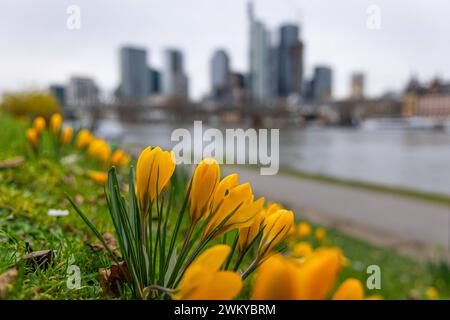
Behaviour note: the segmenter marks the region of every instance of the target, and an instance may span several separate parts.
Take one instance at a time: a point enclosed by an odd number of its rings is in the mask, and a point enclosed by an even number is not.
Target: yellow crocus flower
[[[163,188],[169,181],[175,169],[174,152],[164,151],[159,147],[154,148],[148,147],[142,151],[137,161],[136,168],[136,175],[135,179],[136,183],[136,193],[140,208],[142,214],[146,216],[150,201],[153,201],[157,195],[159,195]]]
[[[104,185],[106,184],[107,180],[107,175],[105,172],[97,171],[88,171],[86,174],[90,179],[99,184]]]
[[[213,195],[220,181],[220,168],[218,162],[212,158],[206,158],[201,161],[196,168],[193,175],[190,196],[190,212],[189,210],[191,224],[196,224],[201,218],[206,218],[209,213],[210,206]]]
[[[255,238],[257,236],[261,229],[263,220],[263,216],[262,212],[265,210],[261,210],[255,217],[252,223],[249,227],[244,227],[239,229],[238,246],[239,252],[242,253],[250,244]]]
[[[88,150],[87,152],[89,157],[95,158],[99,160],[104,164],[107,164],[110,158],[111,152],[110,146],[109,146],[107,142],[102,139],[94,139],[89,145]]]
[[[246,184],[238,185],[231,189],[229,191],[220,202],[221,204],[210,219],[204,230],[203,237],[204,238],[213,233],[217,228],[221,226],[220,230],[214,235],[216,236],[236,228],[241,228],[250,226],[256,216],[262,209],[264,202],[264,198],[261,198],[254,202],[254,198],[251,187],[249,183],[244,183]]]
[[[38,117],[36,117],[33,122],[33,127],[37,132],[39,134],[44,130],[46,126],[46,122],[44,118],[40,116]]]
[[[230,174],[221,180],[216,189],[213,195],[211,205],[211,210],[209,210],[213,213],[216,212],[219,207],[223,201],[224,197],[229,193],[231,189],[237,186],[238,186],[238,175],[236,174]]]
[[[304,259],[303,263],[297,263],[295,259],[284,257],[279,254],[275,254],[262,263],[257,270],[253,284],[252,295],[252,299],[265,300],[316,300],[325,299],[336,281],[340,268],[340,264],[341,254],[339,250],[334,248],[316,250]]]
[[[202,253],[186,270],[182,278],[178,287],[173,294],[172,298],[180,300],[227,300],[235,298],[242,289],[242,282],[241,278],[237,273],[229,271],[220,271],[220,268],[231,251],[230,247],[226,245],[216,245]]]
[[[119,149],[115,151],[114,152],[111,157],[111,164],[115,166],[126,165],[130,162],[131,159],[130,158],[123,150]]]
[[[75,145],[78,149],[82,149],[89,145],[93,139],[93,138],[89,130],[86,129],[80,130],[77,136],[75,144]]]
[[[283,209],[283,208],[280,204],[276,203],[271,203],[267,208],[265,212],[266,212],[266,217],[271,215],[279,210]]]
[[[338,288],[333,296],[333,300],[363,300],[364,298],[364,288],[362,282],[357,279],[353,278],[349,278],[344,281]]]
[[[326,236],[326,232],[324,228],[320,227],[316,229],[315,233],[315,237],[318,242],[322,242],[325,238]]]
[[[336,280],[341,268],[342,255],[340,250],[336,248],[322,248],[315,251],[305,258],[304,262],[300,264],[298,275],[298,286],[297,299],[308,300],[318,300],[325,299],[332,288]]]
[[[50,119],[50,128],[52,132],[56,135],[58,135],[61,129],[62,124],[62,120],[63,120],[61,115],[62,114],[56,113],[52,115]]]
[[[292,300],[297,298],[298,285],[299,285],[297,277],[299,267],[291,260],[280,255],[279,253],[269,258],[258,267],[253,283],[251,299],[258,300]]]
[[[311,227],[308,223],[304,222],[300,222],[297,228],[298,230],[298,236],[302,239],[308,237],[311,233]]]
[[[26,136],[28,141],[33,148],[34,149],[36,150],[39,146],[39,135],[36,129],[32,128],[28,128],[26,132]]]
[[[259,253],[264,257],[273,248],[282,241],[283,241],[290,229],[294,223],[294,215],[292,211],[282,209],[268,216],[263,222],[264,228],[261,241],[259,247]]]
[[[292,256],[296,258],[302,258],[306,257],[312,253],[313,251],[313,249],[310,243],[306,242],[300,242],[296,244],[295,244],[292,250]]]
[[[73,129],[71,127],[67,127],[62,131],[60,139],[61,139],[61,143],[65,145],[68,144],[69,144],[72,139],[73,133]]]
[[[428,287],[426,291],[425,290],[425,295],[428,300],[435,300],[439,298],[439,294],[437,289],[434,287]]]

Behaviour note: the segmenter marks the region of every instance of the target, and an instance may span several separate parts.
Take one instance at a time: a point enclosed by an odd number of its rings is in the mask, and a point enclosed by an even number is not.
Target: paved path
[[[273,176],[261,176],[257,170],[240,167],[232,167],[232,171],[238,173],[240,182],[250,181],[255,194],[283,203],[310,220],[334,227],[343,232],[376,244],[389,246],[403,253],[419,257],[429,254],[431,249],[437,245],[449,249],[450,235],[450,207],[400,196],[321,182],[280,174]],[[230,167],[224,170],[229,171]]]

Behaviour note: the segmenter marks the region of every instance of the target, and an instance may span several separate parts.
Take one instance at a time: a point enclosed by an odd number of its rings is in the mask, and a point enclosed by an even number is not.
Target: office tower
[[[280,27],[279,34],[280,42],[278,48],[278,95],[281,97],[286,97],[292,94],[302,95],[303,79],[303,44],[300,40],[299,35],[299,28],[297,25],[289,24],[285,24]]]
[[[210,65],[211,79],[211,92],[213,100],[224,103],[231,103],[232,97],[231,98],[230,79],[230,61],[227,53],[222,49],[220,49],[215,51],[212,57]]]
[[[150,95],[157,95],[162,93],[161,73],[161,72],[157,70],[152,68],[148,68],[147,73],[148,71],[148,76],[149,80],[148,82]]]
[[[304,81],[303,87],[302,92],[303,90],[303,97],[306,101],[310,102],[314,100],[314,77],[311,77],[313,78]]]
[[[147,51],[144,49],[133,47],[122,47],[120,50],[120,78],[121,82],[120,89],[120,96],[122,100],[143,101],[149,97],[149,81],[147,69]]]
[[[220,49],[220,50],[215,51],[211,60],[210,68],[211,72],[211,86],[213,91],[226,88],[229,86],[230,63],[229,58],[227,54],[224,50]]]
[[[61,85],[53,84],[54,85],[50,85],[49,90],[51,95],[53,95],[56,99],[61,107],[64,108],[66,105],[66,90],[65,86]]]
[[[270,99],[275,98],[279,96],[278,91],[279,93],[279,83],[278,79],[279,69],[279,50],[278,46],[272,46],[269,50],[269,81]]]
[[[299,38],[299,28],[297,25],[289,24],[285,24],[280,27],[279,36],[280,40],[278,50],[278,95],[281,97],[286,97],[292,94],[302,95],[303,79],[303,45]]]
[[[181,51],[174,49],[167,49],[164,54],[164,63],[163,86],[163,91],[164,95],[170,98],[177,98],[188,99],[188,78],[184,72],[183,61],[183,56]]]
[[[354,73],[351,77],[351,98],[354,99],[362,99],[364,96],[364,74],[362,73]]]
[[[313,89],[313,99],[317,102],[326,102],[330,100],[332,96],[332,68],[325,66],[316,66],[314,70]]]
[[[253,104],[262,106],[266,105],[270,102],[271,96],[270,68],[271,64],[270,53],[270,38],[265,26],[262,22],[255,20],[253,10],[253,6],[252,2],[249,2],[248,7],[248,11],[250,26],[250,48],[249,52],[250,66],[249,74],[250,80],[250,85],[251,99]]]
[[[93,79],[86,77],[75,76],[70,78],[67,88],[67,105],[79,107],[91,106],[99,102],[98,96],[99,92],[98,88]]]

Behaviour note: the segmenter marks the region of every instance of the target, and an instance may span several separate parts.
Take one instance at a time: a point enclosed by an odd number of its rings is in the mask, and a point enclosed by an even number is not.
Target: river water
[[[331,176],[393,186],[399,186],[422,191],[450,194],[450,132],[420,130],[374,130],[314,127],[303,129],[280,129],[280,165],[294,169]],[[170,140],[172,131],[177,128],[184,127],[192,132],[192,124],[187,126],[160,124],[122,124],[120,128],[123,143],[127,145],[159,145],[165,148],[172,148],[175,143]]]

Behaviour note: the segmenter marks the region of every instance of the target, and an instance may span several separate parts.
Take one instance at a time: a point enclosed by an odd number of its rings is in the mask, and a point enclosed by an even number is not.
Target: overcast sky
[[[245,0],[57,0],[2,0],[0,6],[0,91],[28,88],[44,88],[51,82],[66,82],[70,75],[85,75],[93,77],[104,91],[112,90],[118,84],[118,47],[123,44],[132,44],[146,47],[149,51],[149,62],[153,67],[161,68],[163,48],[176,47],[184,50],[186,70],[190,78],[190,94],[197,99],[209,90],[209,61],[214,48],[223,47],[230,53],[232,68],[238,71],[247,71],[248,43],[248,25]],[[427,81],[436,75],[450,80],[450,1],[446,0],[374,0],[370,1],[364,0],[255,0],[256,15],[274,32],[282,22],[300,22],[302,30],[301,34],[306,46],[305,67],[308,76],[315,64],[329,64],[334,70],[334,89],[337,96],[342,97],[348,94],[350,74],[356,70],[364,71],[367,79],[367,94],[378,95],[389,89],[397,90],[403,88],[411,74],[417,74],[421,80]],[[77,4],[81,9],[81,30],[69,30],[66,26],[67,6]],[[366,25],[368,15],[366,11],[369,5],[378,5],[381,10],[381,30],[370,30]]]

